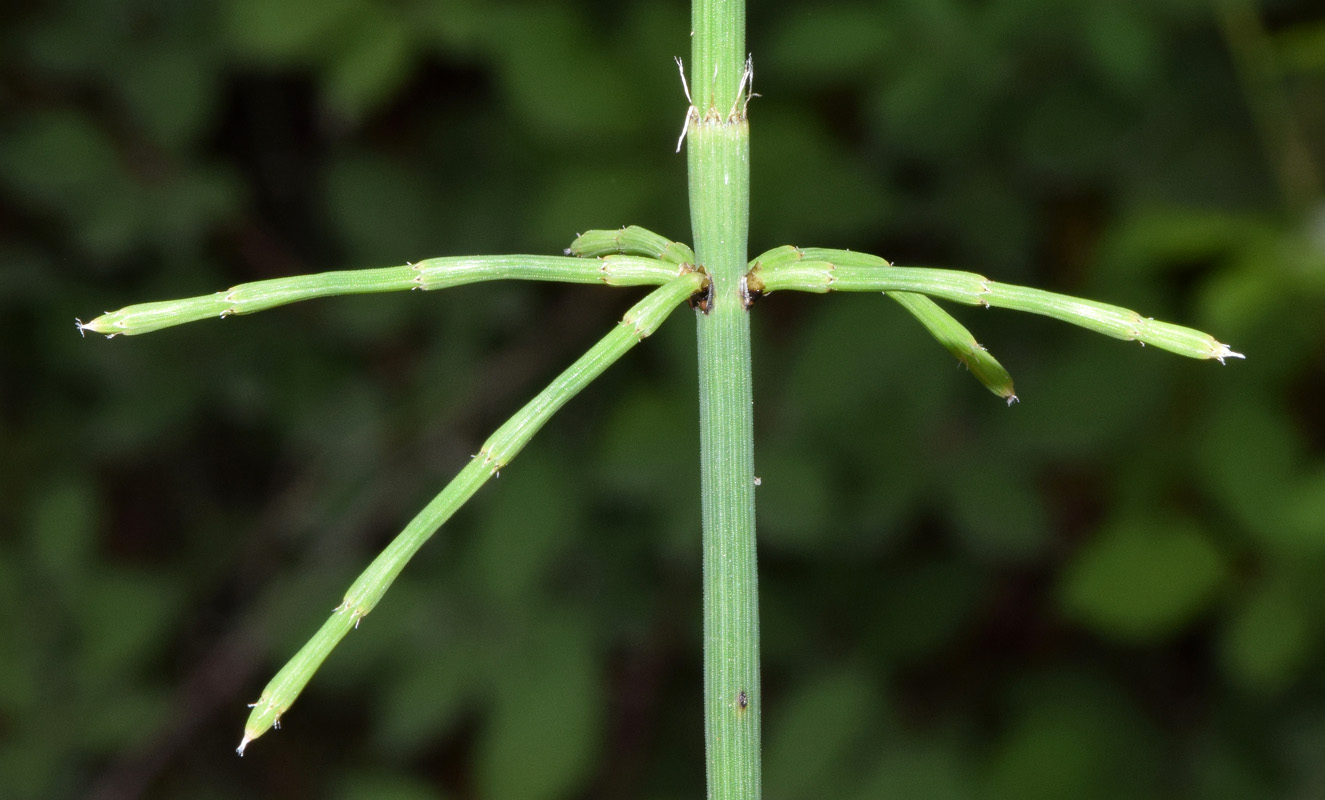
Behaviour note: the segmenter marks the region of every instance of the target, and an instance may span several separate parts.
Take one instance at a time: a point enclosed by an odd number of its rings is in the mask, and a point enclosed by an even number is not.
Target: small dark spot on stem
[[[747,709],[749,702],[747,693],[744,689],[738,692],[737,705],[742,710]]]
[[[756,273],[758,265],[741,280],[741,294],[743,305],[747,310],[751,308],[755,302],[763,296],[763,289],[764,285],[762,281]]]
[[[704,286],[687,300],[692,309],[695,309],[707,315],[710,311],[713,294],[713,286],[711,280],[706,280]]]

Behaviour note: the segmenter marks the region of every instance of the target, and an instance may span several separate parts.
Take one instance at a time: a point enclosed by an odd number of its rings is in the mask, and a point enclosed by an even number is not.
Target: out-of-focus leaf
[[[934,743],[897,742],[886,745],[874,771],[866,778],[861,789],[850,796],[858,800],[971,800],[980,796],[976,789],[970,756],[954,748]]]
[[[7,742],[5,747],[0,749],[0,780],[6,788],[6,795],[20,800],[43,800],[62,789],[71,790],[68,769],[60,763],[68,758],[68,753],[48,736],[39,737],[29,736]]]
[[[83,746],[93,750],[143,746],[179,706],[171,692],[163,690],[147,691],[136,689],[109,693],[95,692],[92,696],[96,698],[89,713],[79,721],[78,734]]]
[[[419,34],[434,39],[447,52],[467,53],[478,43],[484,39],[488,31],[484,21],[489,21],[490,6],[482,0],[452,0],[446,3],[427,3],[419,4],[410,9],[410,19]]]
[[[758,109],[758,124],[767,137],[761,156],[751,164],[751,185],[766,186],[770,190],[755,194],[751,199],[753,235],[760,239],[775,235],[781,241],[808,247],[841,236],[846,231],[887,218],[893,209],[887,186],[871,179],[832,147],[828,134],[814,119],[801,111],[783,106],[772,106]]]
[[[1025,420],[1024,435],[1038,445],[1070,458],[1081,452],[1105,452],[1122,442],[1131,441],[1163,412],[1166,384],[1174,380],[1173,364],[1156,352],[1081,332],[1052,327],[1059,324],[1038,320],[1032,323],[1046,349],[1059,342],[1064,347],[1045,374],[1019,378],[1018,388],[1022,403],[1012,411]]]
[[[830,436],[832,441],[861,439],[860,429],[900,428],[909,433],[915,419],[897,419],[875,405],[881,395],[893,394],[893,376],[904,370],[919,353],[927,362],[934,358],[932,347],[903,311],[881,296],[833,296],[825,298],[832,306],[814,309],[811,317],[801,324],[793,356],[783,362],[782,376],[789,390],[786,397],[778,398],[787,413],[818,435]],[[939,391],[933,381],[933,373],[908,374],[905,388],[895,388],[896,395],[915,393],[930,399]],[[938,359],[944,373],[956,376],[950,362],[939,353]],[[904,335],[913,339],[914,347],[898,347],[893,342]],[[923,409],[906,408],[915,414],[925,413]],[[776,302],[776,294],[768,302]]]
[[[1225,668],[1235,680],[1251,691],[1270,693],[1282,691],[1297,674],[1315,642],[1315,626],[1302,603],[1296,601],[1286,587],[1278,584],[1271,584],[1253,591],[1238,607],[1225,627],[1221,651]]]
[[[45,210],[55,210],[69,215],[83,244],[99,253],[117,252],[128,246],[142,221],[138,216],[141,190],[124,168],[108,136],[85,116],[73,112],[47,111],[20,117],[0,137],[0,184],[8,184],[35,205]]]
[[[1275,38],[1279,57],[1288,69],[1301,72],[1325,73],[1325,23],[1316,22],[1297,25],[1278,33]]]
[[[1288,492],[1295,482],[1293,478],[1302,457],[1301,442],[1278,401],[1259,392],[1240,392],[1212,408],[1201,426],[1197,450],[1201,457],[1198,464],[1207,494],[1265,546],[1288,553],[1319,552],[1325,543],[1309,533],[1304,539],[1301,530],[1285,525]]]
[[[279,63],[307,61],[329,42],[341,27],[372,0],[282,0],[276,3],[265,0],[235,0],[224,6],[227,18],[224,32],[230,44],[239,54]]]
[[[1286,495],[1283,522],[1285,537],[1299,543],[1304,550],[1320,549],[1325,552],[1325,467],[1321,467],[1289,489]]]
[[[788,696],[780,707],[767,712],[768,742],[764,759],[766,792],[770,798],[807,798],[839,796],[851,785],[849,765],[868,742],[867,733],[878,730],[877,721],[883,709],[877,685],[879,678],[852,666],[844,666],[811,676]]]
[[[346,36],[344,44],[331,58],[328,70],[327,87],[331,102],[336,109],[354,119],[359,119],[392,97],[393,92],[407,76],[413,54],[410,29],[394,8],[380,3],[372,3],[354,10],[347,23],[353,30],[353,36]]]
[[[867,76],[872,66],[887,58],[896,29],[887,25],[887,16],[876,8],[858,3],[819,3],[782,18],[780,28],[770,37],[757,65],[762,71],[766,65],[772,79],[785,83],[807,82],[813,84],[835,81],[858,81]]]
[[[333,221],[354,259],[370,259],[373,266],[397,264],[446,253],[429,251],[434,246],[428,210],[444,206],[444,199],[419,171],[380,154],[353,153],[332,162],[329,169],[327,191]]]
[[[40,637],[41,631],[55,626],[55,620],[62,619],[57,610],[27,603],[32,612],[24,617],[9,615],[0,618],[0,673],[6,677],[0,684],[0,710],[14,718],[40,705],[43,701],[45,663],[43,650],[46,644]],[[27,562],[16,559],[4,542],[0,542],[0,601],[10,608],[24,605],[24,592],[29,584],[17,566]],[[0,754],[0,778],[4,778],[6,759]]]
[[[1136,210],[1115,225],[1099,248],[1100,270],[1111,275],[1122,275],[1134,280],[1162,269],[1216,258],[1239,246],[1245,246],[1249,239],[1273,235],[1273,231],[1263,220],[1247,215],[1176,207],[1150,207]]]
[[[97,518],[100,510],[94,487],[81,475],[53,483],[34,506],[30,541],[35,564],[43,571],[42,578],[51,582],[65,605],[77,602],[80,588],[97,556],[95,539]]]
[[[1280,735],[1278,743],[1284,765],[1299,776],[1293,783],[1304,788],[1307,796],[1319,786],[1325,786],[1325,766],[1316,756],[1325,745],[1325,722],[1322,717],[1320,703],[1308,702],[1300,706],[1285,710],[1283,721],[1277,730]]]
[[[77,608],[81,648],[75,665],[81,683],[88,687],[108,687],[126,678],[128,673],[154,655],[153,646],[160,647],[165,641],[159,637],[159,632],[168,628],[171,620],[184,610],[179,607],[177,593],[171,583],[159,576],[116,569],[104,565],[98,574],[87,581],[82,599]]]
[[[1138,92],[1152,73],[1162,45],[1156,39],[1156,29],[1146,17],[1147,4],[1121,1],[1106,3],[1084,3],[1080,20],[1082,24],[1084,37],[1095,57],[1101,75],[1113,85],[1131,93]]]
[[[898,39],[906,45],[906,50],[896,55],[876,93],[870,100],[871,120],[892,146],[926,159],[962,153],[980,138],[982,128],[999,99],[998,85],[1006,74],[1006,67],[987,39],[972,35],[963,20],[955,19],[948,24],[937,20],[930,30]],[[940,15],[960,18],[951,3],[927,4]]]
[[[211,230],[217,223],[233,218],[239,193],[232,176],[220,170],[201,169],[169,180],[152,184],[144,199],[144,208],[139,212],[152,218],[153,223],[149,232],[152,241],[158,243],[167,258],[176,258],[193,263]]]
[[[494,705],[481,739],[477,759],[477,778],[484,797],[494,800],[542,800],[567,796],[585,783],[598,746],[603,702],[601,681],[592,654],[590,638],[577,621],[545,621],[524,652],[512,655],[493,676],[491,689]]]
[[[1092,678],[1065,672],[1032,677],[1018,688],[1022,700],[1011,725],[998,739],[989,762],[984,795],[995,800],[1056,800],[1069,797],[1084,800],[1106,800],[1122,797],[1158,800],[1156,781],[1162,756],[1154,750],[1155,736],[1126,697],[1120,695],[1117,689]]]
[[[1010,465],[998,463],[981,467],[968,463],[961,469],[946,476],[946,504],[964,544],[975,556],[997,560],[1026,560],[1040,551],[1048,540],[1048,527],[1041,500],[1031,477]]]
[[[334,800],[444,800],[448,796],[439,790],[434,782],[385,770],[377,771],[352,772],[337,776],[334,791],[330,796]]]
[[[421,645],[407,640],[399,643],[404,655],[398,672],[391,674],[386,684],[374,736],[384,751],[408,754],[428,747],[454,723],[462,712],[486,698],[478,692],[483,682],[479,677],[491,662],[480,638],[445,634]]]
[[[831,530],[825,524],[833,514],[834,496],[830,466],[823,457],[815,457],[791,448],[784,447],[780,449],[769,448],[759,460],[760,487],[757,491],[759,501],[760,543],[778,550],[800,552],[829,549],[840,539],[840,532]]]
[[[492,35],[489,43],[498,62],[501,77],[512,102],[512,111],[525,119],[525,123],[544,134],[568,138],[598,138],[609,132],[617,133],[634,128],[640,120],[642,100],[631,86],[630,74],[594,34],[595,25],[575,8],[527,4],[519,8],[497,7],[488,12],[501,18],[503,24],[487,28]]]
[[[609,484],[616,495],[623,492],[641,502],[649,502],[679,473],[692,468],[694,451],[689,439],[694,432],[693,421],[689,419],[679,398],[670,398],[654,388],[632,387],[613,403],[607,418],[596,424],[601,441],[594,461],[603,467],[601,480]]]
[[[182,148],[199,133],[214,112],[215,95],[219,82],[215,63],[210,50],[186,49],[181,42],[171,41],[166,45],[140,51],[129,61],[117,87],[141,124],[147,127],[155,140],[170,148]]]
[[[617,165],[607,168],[590,163],[575,163],[553,171],[552,177],[543,188],[536,216],[532,223],[532,234],[547,241],[566,241],[590,219],[594,225],[607,228],[624,225],[640,218],[654,188],[656,176],[642,170],[632,170]]]
[[[1209,328],[1221,330],[1229,341],[1245,342],[1244,332],[1254,329],[1282,303],[1284,287],[1274,276],[1254,269],[1228,269],[1213,277],[1205,286],[1199,299],[1203,312],[1203,317],[1210,320]],[[1253,352],[1253,358],[1259,359],[1261,354]]]
[[[1094,789],[1095,780],[1103,768],[1091,734],[1096,721],[1055,717],[1026,720],[1008,736],[994,760],[991,797],[1021,800],[1048,800],[1065,797],[1086,798],[1103,796]]]
[[[500,477],[501,496],[493,497],[474,543],[475,569],[474,578],[487,594],[504,604],[529,602],[541,594],[538,583],[555,565],[555,553],[566,548],[575,532],[577,508],[572,501],[574,486],[569,474],[559,469],[535,448],[531,448]]]
[[[1022,157],[1031,167],[1056,175],[1082,179],[1107,167],[1115,154],[1122,131],[1122,120],[1113,106],[1080,85],[1066,82],[1056,90],[1044,93],[1022,121]]]
[[[876,591],[875,606],[871,612],[872,632],[886,658],[910,664],[931,656],[946,644],[952,642],[971,621],[971,615],[983,590],[984,580],[969,562],[931,560],[894,569]]]
[[[1063,612],[1107,637],[1130,641],[1153,641],[1173,634],[1209,610],[1228,572],[1226,558],[1197,525],[1188,520],[1158,518],[1123,519],[1104,528],[1078,552],[1074,561],[1066,568],[1060,590]]]
[[[1203,800],[1272,800],[1279,796],[1274,790],[1263,765],[1255,763],[1250,753],[1230,741],[1205,742],[1193,759],[1195,795]]]

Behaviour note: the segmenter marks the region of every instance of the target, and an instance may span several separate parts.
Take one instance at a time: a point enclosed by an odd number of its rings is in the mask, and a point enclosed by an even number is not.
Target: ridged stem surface
[[[760,717],[759,630],[755,531],[750,326],[743,281],[747,266],[749,183],[749,125],[745,114],[749,81],[744,46],[744,2],[699,0],[693,5],[692,106],[688,112],[687,135],[690,202],[696,258],[710,276],[711,291],[706,310],[697,313],[701,428],[704,612],[704,694],[708,797],[723,800],[754,800],[760,796]]]

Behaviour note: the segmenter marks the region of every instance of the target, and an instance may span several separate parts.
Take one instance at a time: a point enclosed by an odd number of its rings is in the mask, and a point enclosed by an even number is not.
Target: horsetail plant
[[[430,290],[489,280],[534,280],[654,287],[614,328],[493,434],[470,461],[359,576],[319,631],[270,682],[252,708],[238,752],[279,722],[332,649],[373,609],[421,545],[491,477],[507,466],[553,414],[625,353],[654,332],[677,306],[689,299],[697,320],[702,481],[705,735],[708,797],[729,800],[760,797],[760,693],[749,313],[756,299],[778,290],[880,292],[895,300],[991,391],[1011,403],[1017,399],[1009,373],[935,300],[1030,312],[1194,358],[1223,360],[1243,357],[1206,334],[1106,304],[998,282],[970,272],[896,266],[877,256],[840,250],[783,246],[747,261],[752,66],[744,47],[744,0],[695,0],[692,9],[692,70],[684,91],[689,102],[681,141],[687,146],[690,209],[695,249],[636,226],[581,234],[561,256],[518,255],[434,258],[403,266],[263,280],[195,298],[133,305],[78,325],[80,330],[109,335],[135,335],[206,318],[245,314],[315,297],[408,290]]]

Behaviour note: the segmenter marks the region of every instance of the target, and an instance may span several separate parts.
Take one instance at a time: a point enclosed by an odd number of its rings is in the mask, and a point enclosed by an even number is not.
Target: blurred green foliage
[[[322,620],[361,565],[459,468],[491,429],[600,334],[631,301],[628,292],[515,284],[321,302],[128,340],[79,340],[72,321],[132,302],[197,294],[264,277],[470,252],[559,252],[579,230],[637,223],[686,240],[685,171],[673,148],[685,107],[671,57],[688,53],[686,4],[448,0],[55,0],[0,8],[0,558],[0,794],[6,797],[677,798],[703,792],[697,439],[667,433],[695,425],[694,335],[682,314],[572,405],[428,547],[366,624],[337,651],[276,734],[234,758],[247,700]],[[1223,370],[1010,314],[955,310],[1013,373],[1023,404],[1005,409],[882,298],[772,295],[754,309],[768,798],[1269,798],[1325,795],[1325,194],[1325,17],[1310,0],[863,0],[752,5],[749,42],[757,63],[751,252],[784,243],[864,249],[904,263],[956,267],[1121,304],[1210,331],[1249,357]]]

